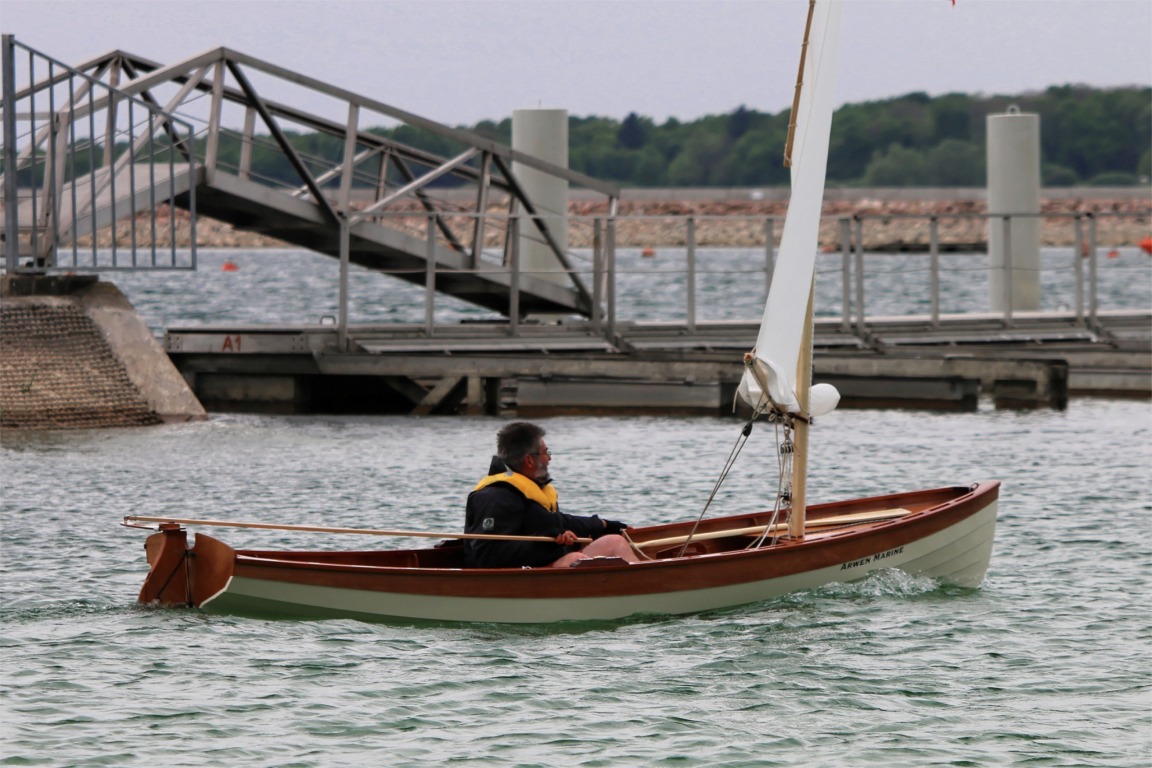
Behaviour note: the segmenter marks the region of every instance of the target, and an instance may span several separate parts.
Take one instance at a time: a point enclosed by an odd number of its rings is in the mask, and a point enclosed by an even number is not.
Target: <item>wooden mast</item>
[[[812,347],[813,343],[814,277],[810,289],[797,365],[796,382],[796,391],[800,414],[794,419],[794,446],[791,509],[789,520],[789,536],[794,539],[803,538],[806,525],[806,495],[810,418],[810,392],[812,384]]]
[[[784,167],[792,167],[792,152],[799,108],[800,97],[803,83],[803,76],[816,0],[809,0],[809,6],[806,24],[802,44],[797,79],[794,91],[794,99],[791,111],[783,163]]]
[[[797,365],[796,380],[796,393],[801,417],[795,419],[791,508],[789,520],[789,536],[794,539],[803,539],[806,522],[806,495],[809,431],[810,394],[812,375],[812,349],[815,275],[813,274],[806,311]],[[791,167],[793,146],[803,84],[805,65],[816,1],[810,0],[804,33],[784,156],[784,167]]]

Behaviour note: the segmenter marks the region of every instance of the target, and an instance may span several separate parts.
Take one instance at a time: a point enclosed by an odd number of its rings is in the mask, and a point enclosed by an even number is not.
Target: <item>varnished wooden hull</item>
[[[214,612],[312,617],[520,623],[615,619],[637,614],[684,614],[753,603],[790,592],[859,579],[878,569],[894,568],[967,587],[979,586],[989,563],[995,531],[999,482],[991,482],[972,487],[945,488],[820,505],[809,509],[810,528],[804,539],[745,550],[753,538],[744,532],[696,540],[682,557],[680,544],[648,548],[656,559],[633,564],[614,563],[563,569],[463,569],[458,547],[400,551],[302,552],[237,551],[215,539],[199,533],[191,550],[183,529],[165,530],[150,537],[147,547],[152,570],[140,596],[141,602],[193,606]],[[698,537],[767,524],[767,514],[710,519],[697,528]],[[910,510],[900,518],[820,528],[821,520],[894,508]],[[629,529],[638,545],[687,533],[691,523]]]

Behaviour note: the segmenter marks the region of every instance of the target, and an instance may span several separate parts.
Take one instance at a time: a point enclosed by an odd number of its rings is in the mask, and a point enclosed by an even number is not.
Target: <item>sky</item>
[[[224,46],[438,122],[459,126],[509,117],[515,109],[543,107],[567,109],[571,115],[622,118],[634,111],[659,123],[672,116],[683,122],[744,107],[774,114],[790,107],[807,4],[800,0],[3,0],[0,4],[0,30],[22,43],[68,64],[78,64],[116,48],[169,65],[211,48]],[[837,104],[877,100],[919,91],[928,93],[1015,94],[1070,83],[1095,86],[1152,85],[1152,2],[1147,0],[846,0]]]

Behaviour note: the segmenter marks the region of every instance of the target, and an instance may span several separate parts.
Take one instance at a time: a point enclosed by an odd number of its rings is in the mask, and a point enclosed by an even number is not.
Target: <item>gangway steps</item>
[[[340,258],[340,227],[327,219],[320,205],[232,175],[218,172],[196,189],[198,213],[243,229],[252,230],[334,258]],[[428,240],[370,221],[360,221],[350,226],[349,261],[367,269],[386,272],[408,282],[426,285]],[[512,279],[509,271],[500,266],[483,263],[474,268],[465,254],[438,242],[433,251],[436,271],[434,278],[437,291],[503,314],[510,312]],[[522,272],[519,278],[519,308],[521,313],[576,313],[589,311],[575,290]]]

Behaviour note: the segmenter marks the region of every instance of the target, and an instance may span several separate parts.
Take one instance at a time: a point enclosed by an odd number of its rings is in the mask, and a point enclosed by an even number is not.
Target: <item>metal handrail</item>
[[[129,95],[107,83],[15,41],[13,35],[4,35],[0,48],[0,60],[3,64],[3,127],[5,236],[4,267],[8,273],[42,273],[52,269],[99,271],[148,268],[195,269],[195,180],[198,165],[192,150],[193,126],[144,100]],[[182,205],[191,211],[192,242],[186,261],[176,254],[174,219],[169,222],[168,262],[164,263],[157,255],[157,223],[162,203],[170,203],[183,194]],[[117,237],[113,236],[110,260],[101,261],[96,232],[119,221],[128,221],[131,253],[127,264],[120,261]],[[139,258],[138,216],[146,210],[149,218],[151,257],[146,263]],[[89,261],[81,261],[78,235],[87,230],[92,238]],[[16,87],[18,69],[32,84],[19,91]],[[39,187],[20,189],[19,178],[22,174]],[[71,262],[62,259],[61,248],[70,240]],[[177,179],[182,173],[187,179],[187,189],[178,189]],[[157,165],[165,165],[166,178],[158,178]],[[127,192],[117,190],[119,183],[127,184]]]
[[[709,218],[730,224],[764,217],[638,217],[622,216],[614,217],[570,217],[570,224],[591,230],[591,242],[587,247],[570,249],[570,262],[583,265],[593,289],[594,308],[589,321],[591,330],[614,342],[620,315],[620,277],[632,274],[685,275],[683,317],[686,332],[693,333],[701,321],[698,315],[698,279],[703,275],[749,270],[718,269],[705,263],[710,257],[698,242],[699,219]],[[842,330],[868,339],[865,259],[885,259],[889,254],[868,254],[863,246],[868,222],[890,217],[861,215],[853,217],[830,217],[840,235],[839,248],[828,255],[839,253],[840,266],[837,270],[817,269],[818,275],[840,274],[840,313]],[[1062,214],[1074,228],[1073,259],[1067,269],[1072,269],[1076,324],[1093,327],[1099,302],[1096,261],[1101,255],[1096,245],[1097,214]],[[683,258],[683,265],[631,270],[620,266],[619,230],[637,222],[656,218],[684,231],[683,245],[675,247],[675,259]],[[948,271],[943,267],[938,221],[946,216],[933,214],[921,217],[929,224],[929,242],[922,256],[926,261],[930,309],[928,326],[939,329],[943,312],[941,276]],[[523,270],[518,266],[514,247],[503,262],[478,265],[473,271],[506,271],[509,275],[510,306],[509,333],[519,335],[521,324],[516,299]],[[763,266],[751,271],[765,274],[765,285],[769,287],[776,246],[765,238]],[[1017,215],[987,214],[957,214],[966,218],[983,218],[989,226],[1009,227]],[[425,323],[429,336],[435,331],[435,292],[428,290],[425,297]],[[1000,315],[1002,327],[1011,328],[1020,314],[1012,305],[1010,286],[1004,295],[1008,303]],[[516,217],[503,213],[485,215],[486,219],[500,219],[491,229],[499,232]],[[434,282],[436,275],[462,272],[426,266],[428,284]],[[569,273],[572,267],[559,267],[549,270],[534,270],[533,275]],[[768,217],[763,232],[775,233],[775,217]],[[1110,213],[1117,217],[1146,218],[1146,213]],[[955,257],[979,259],[987,253],[976,251]],[[1014,269],[1010,254],[1003,268],[1006,272]],[[473,214],[461,214],[464,229]],[[1088,313],[1084,309],[1084,292],[1088,292]],[[1089,235],[1085,243],[1082,234],[1086,222]],[[632,244],[632,253],[646,249]],[[399,274],[405,270],[387,270],[386,274]],[[1088,271],[1087,289],[1084,283],[1084,270]],[[983,271],[991,269],[986,263],[978,268]],[[1083,258],[1081,254],[1095,254],[1095,258]],[[669,249],[663,248],[665,264]],[[394,218],[403,218],[403,214],[390,214]]]

